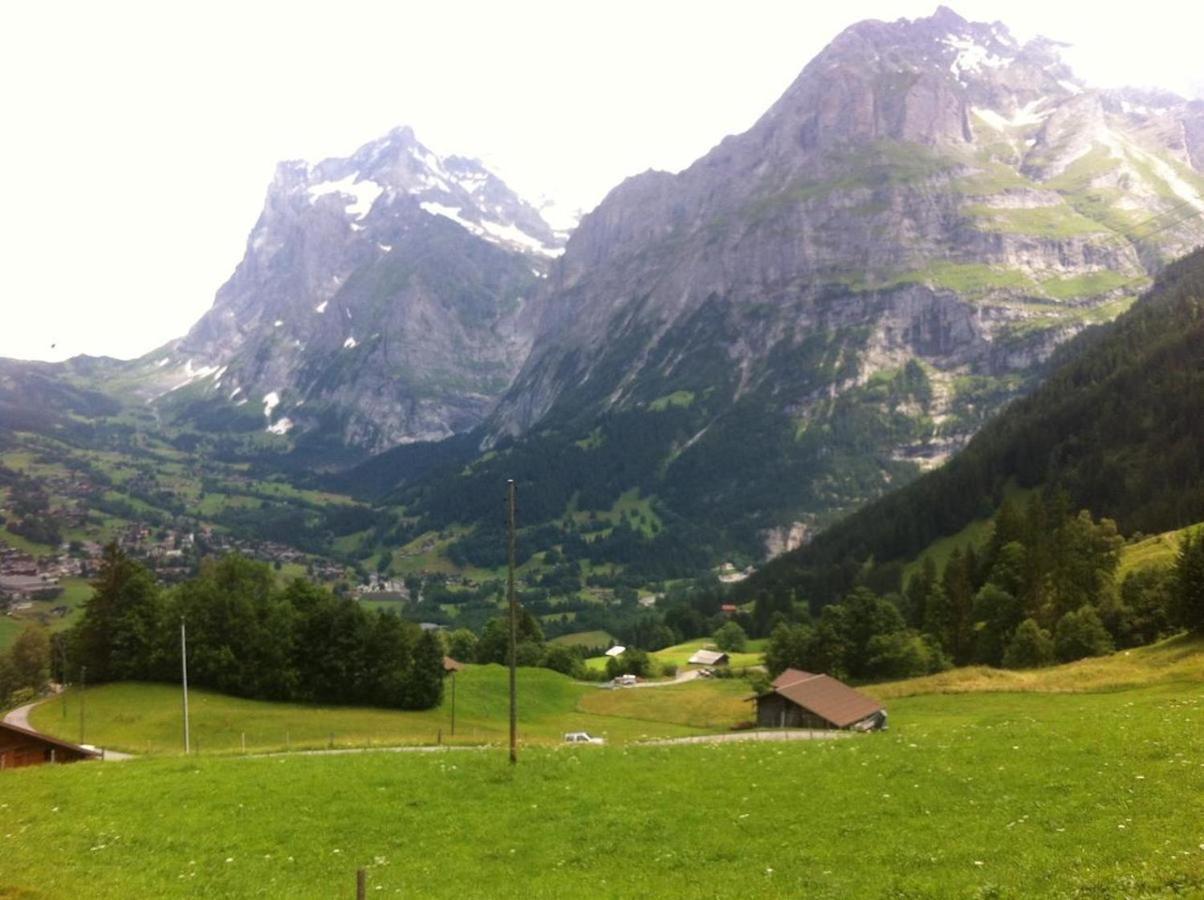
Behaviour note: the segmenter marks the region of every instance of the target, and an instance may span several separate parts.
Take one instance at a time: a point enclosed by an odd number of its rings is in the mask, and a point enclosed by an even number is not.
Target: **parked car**
[[[605,743],[605,739],[601,737],[593,736],[586,732],[582,731],[580,732],[570,732],[564,734],[564,742],[576,744],[580,743],[601,745]]]
[[[624,675],[616,676],[612,681],[613,684],[617,686],[629,686],[637,684],[639,680],[634,674],[625,674]]]

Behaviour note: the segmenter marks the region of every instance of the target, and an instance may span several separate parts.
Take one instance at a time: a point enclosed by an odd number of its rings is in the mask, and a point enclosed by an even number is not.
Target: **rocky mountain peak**
[[[821,517],[906,475],[907,465],[939,463],[997,407],[1030,383],[1058,342],[1125,309],[1163,263],[1204,242],[1204,117],[1178,97],[1092,91],[1062,62],[1056,41],[1018,41],[1003,24],[970,22],[943,7],[928,19],[861,22],[838,34],[748,131],[726,139],[681,173],[648,172],[625,181],[581,222],[537,303],[539,327],[529,360],[490,418],[485,447],[512,437],[581,428],[582,441],[599,418],[673,409],[688,422],[644,487],[666,497],[675,471],[721,471],[719,460],[742,442],[736,422],[778,423],[776,460],[798,461],[794,510]],[[842,414],[873,422],[844,461],[821,436],[848,433]],[[878,384],[914,378],[923,395],[882,404]]]
[[[264,208],[248,239],[245,256],[209,311],[186,336],[144,359],[139,381],[144,394],[166,410],[216,429],[265,430],[278,434],[320,433],[328,443],[381,449],[411,440],[436,440],[472,427],[485,415],[525,357],[530,338],[520,315],[565,243],[532,206],[478,160],[465,156],[441,156],[422,143],[408,126],[365,144],[347,157],[280,162],[268,190]]]

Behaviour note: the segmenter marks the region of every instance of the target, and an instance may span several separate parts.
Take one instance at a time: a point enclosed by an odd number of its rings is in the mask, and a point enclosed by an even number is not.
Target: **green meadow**
[[[746,682],[722,679],[651,688],[604,690],[536,669],[520,671],[520,760],[512,768],[505,753],[505,670],[472,666],[458,677],[457,700],[463,729],[478,728],[477,744],[419,752],[241,755],[240,732],[257,735],[255,749],[279,749],[279,731],[293,728],[294,747],[336,745],[431,743],[449,709],[418,713],[276,705],[193,692],[193,723],[202,753],[184,758],[179,749],[179,691],[165,685],[113,685],[88,691],[89,740],[152,754],[130,761],[0,771],[0,898],[263,897],[351,897],[357,868],[366,868],[369,895],[455,897],[678,896],[685,890],[712,897],[1204,897],[1204,639],[1181,636],[1155,646],[1043,670],[1003,673],[977,667],[865,689],[887,700],[891,729],[841,740],[650,746],[638,738],[720,732],[748,715]],[[73,696],[65,719],[56,699],[37,709],[34,724],[70,736],[79,696]],[[606,731],[607,747],[568,747],[558,742],[560,730]]]
[[[265,752],[298,749],[355,748],[437,743],[498,744],[508,740],[507,672],[502,666],[470,666],[456,676],[456,735],[451,734],[451,681],[446,681],[443,705],[437,709],[418,712],[349,707],[322,707],[248,700],[195,689],[190,691],[191,742],[202,754],[241,752],[244,742],[248,751]],[[697,707],[723,709],[716,701],[732,689],[709,683],[694,695],[700,699],[676,709],[672,704],[649,715],[643,694],[675,688],[616,689],[575,682],[547,669],[519,669],[520,739],[529,744],[559,743],[566,731],[585,730],[619,743],[655,737],[673,737],[702,733],[707,727],[724,729],[741,720],[735,712],[726,719],[697,716]],[[96,745],[139,755],[173,753],[182,751],[182,691],[175,685],[121,683],[87,689],[85,699],[85,740]],[[37,729],[70,740],[79,740],[79,693],[72,691],[35,709],[31,720]],[[618,699],[598,704],[603,695],[613,695]]]
[[[369,895],[454,897],[679,896],[685,891],[721,897],[1096,897],[1199,896],[1204,889],[1204,684],[1087,693],[992,693],[916,696],[891,701],[891,731],[841,741],[526,749],[512,768],[503,749],[312,756],[163,758],[0,772],[0,897],[242,897],[351,897],[357,867],[367,868]]]

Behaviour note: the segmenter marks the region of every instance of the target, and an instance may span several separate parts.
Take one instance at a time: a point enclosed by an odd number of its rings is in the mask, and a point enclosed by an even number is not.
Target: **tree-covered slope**
[[[831,599],[849,586],[867,562],[881,563],[912,558],[936,538],[953,533],[997,507],[1008,484],[1066,492],[1073,503],[1115,520],[1123,533],[1162,531],[1204,520],[1204,251],[1198,251],[1169,267],[1146,296],[1116,323],[1086,332],[1062,352],[1062,361],[1037,391],[1018,401],[985,426],[963,452],[941,468],[866,507],[819,535],[811,544],[774,561],[745,587],[747,591],[790,586],[821,600]]]

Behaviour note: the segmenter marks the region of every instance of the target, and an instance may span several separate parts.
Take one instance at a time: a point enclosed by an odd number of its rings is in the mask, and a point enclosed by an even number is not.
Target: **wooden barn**
[[[64,741],[8,723],[0,722],[0,769],[4,769],[51,763],[63,763],[102,758],[99,751]]]
[[[688,664],[692,665],[713,666],[729,665],[729,656],[725,652],[700,649],[688,658]]]
[[[757,723],[759,727],[870,730],[884,728],[886,724],[886,711],[879,702],[833,678],[788,668],[772,684],[771,690],[755,698],[757,706]]]

